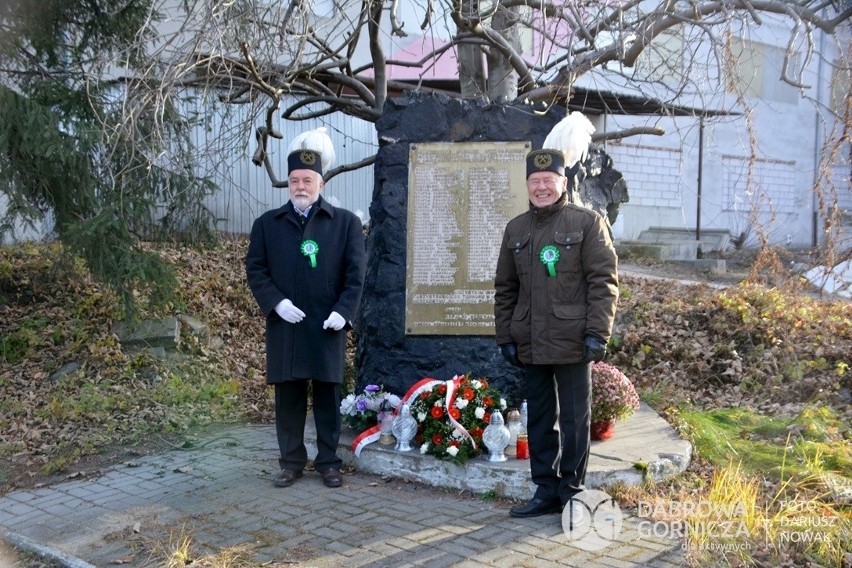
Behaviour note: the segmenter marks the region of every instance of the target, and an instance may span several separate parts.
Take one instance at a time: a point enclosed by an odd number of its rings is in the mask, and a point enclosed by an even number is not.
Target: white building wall
[[[641,135],[605,145],[614,159],[614,167],[623,173],[628,185],[630,201],[622,206],[613,231],[617,239],[635,240],[645,228],[659,226],[694,231],[700,221],[700,229],[728,229],[732,235],[747,234],[746,246],[756,246],[760,236],[772,243],[800,247],[812,246],[815,233],[822,240],[821,222],[815,220],[816,197],[813,189],[826,129],[820,106],[796,93],[796,97],[776,96],[784,88],[774,85],[768,88],[769,97],[746,97],[750,110],[736,104],[731,94],[705,100],[710,108],[735,108],[741,114],[705,118],[702,137],[699,117],[664,118],[606,115],[603,130],[609,132],[639,126],[659,126],[666,132],[664,136]],[[801,81],[811,87],[803,92],[807,97],[824,99],[829,92],[831,74],[826,63],[819,69],[819,57],[802,72]],[[846,177],[834,175],[840,207],[851,193],[847,170]],[[767,34],[747,33],[748,39],[768,42],[784,36],[777,29]],[[703,159],[699,160],[699,145],[703,137]],[[662,158],[666,152],[673,157],[669,161]],[[832,61],[831,52],[822,61]],[[780,83],[780,75],[774,74],[775,81]],[[708,94],[715,87],[708,83]]]
[[[624,140],[607,145],[607,150],[614,162],[616,169],[620,171],[628,182],[630,201],[622,206],[614,230],[617,237],[628,240],[636,240],[643,229],[655,226],[667,227],[683,225],[682,204],[683,189],[680,183],[683,166],[683,155],[680,149],[648,144],[635,144]]]
[[[2,234],[2,245],[7,245],[18,242],[39,241],[45,240],[49,236],[53,226],[52,215],[48,214],[46,220],[38,223],[34,226],[26,225],[19,220],[14,222],[13,226],[9,228],[9,232]],[[4,193],[0,193],[0,213],[5,214],[9,206],[9,201],[8,196]]]

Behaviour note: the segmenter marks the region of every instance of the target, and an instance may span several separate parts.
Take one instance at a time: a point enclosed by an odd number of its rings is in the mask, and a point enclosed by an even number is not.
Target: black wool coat
[[[246,262],[248,284],[266,320],[267,383],[271,384],[300,379],[314,379],[327,382],[342,383],[343,379],[347,329],[351,328],[362,293],[365,270],[365,244],[360,219],[350,211],[334,207],[321,198],[312,206],[308,221],[302,226],[290,202],[278,209],[268,211],[255,220],[252,228]],[[300,323],[292,324],[281,319],[273,308],[286,297],[307,315]],[[348,322],[342,330],[323,329],[323,323],[333,310],[338,313]],[[310,258],[302,254],[300,247],[306,238],[317,242],[316,267],[311,267]]]

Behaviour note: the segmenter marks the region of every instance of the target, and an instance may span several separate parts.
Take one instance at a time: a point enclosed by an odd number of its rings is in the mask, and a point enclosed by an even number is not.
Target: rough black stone
[[[421,142],[532,141],[533,148],[539,148],[550,129],[565,116],[565,108],[546,109],[525,104],[500,105],[461,101],[441,95],[414,94],[387,102],[382,117],[376,124],[380,146],[375,163],[375,183],[370,212],[371,222],[367,242],[368,258],[365,288],[356,330],[358,339],[356,354],[357,390],[362,390],[369,383],[383,384],[387,390],[402,395],[417,381],[425,377],[448,380],[458,373],[487,378],[492,385],[499,388],[512,406],[517,406],[524,397],[523,372],[504,362],[492,336],[410,336],[405,334],[406,239],[409,145]],[[503,226],[493,228],[502,235]]]

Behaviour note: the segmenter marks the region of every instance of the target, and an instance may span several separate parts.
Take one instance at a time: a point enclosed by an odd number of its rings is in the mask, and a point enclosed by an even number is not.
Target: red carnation
[[[483,421],[486,423],[490,423],[491,414],[490,412],[486,412],[483,417]]]
[[[437,391],[440,396],[445,396],[447,388],[445,384],[442,384],[437,387]]]
[[[449,413],[452,418],[456,420],[460,418],[461,414],[458,408],[454,407],[449,409]]]
[[[433,406],[431,410],[431,416],[435,419],[439,419],[443,417],[443,410],[441,407],[437,406]]]
[[[442,444],[443,442],[443,436],[440,434],[434,434],[432,438],[432,441],[434,445],[438,446]]]
[[[481,439],[484,430],[478,427],[477,427],[470,429],[470,433],[472,437],[477,439]]]
[[[422,400],[426,400],[429,396],[431,394],[427,391],[422,391],[419,395]]]
[[[466,400],[470,401],[474,399],[475,394],[473,390],[469,388],[465,388],[463,392],[463,398]]]
[[[488,396],[484,396],[482,400],[483,406],[487,408],[493,406],[494,403],[492,397]]]

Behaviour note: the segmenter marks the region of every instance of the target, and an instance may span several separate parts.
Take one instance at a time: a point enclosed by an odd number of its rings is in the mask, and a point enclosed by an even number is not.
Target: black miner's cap
[[[312,170],[323,176],[321,158],[319,153],[312,150],[301,149],[291,152],[288,156],[288,176],[293,170],[304,169]]]
[[[526,161],[526,172],[527,178],[534,173],[548,171],[556,173],[560,175],[564,175],[565,165],[565,158],[561,151],[550,149],[532,150],[527,156]]]

